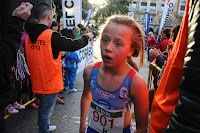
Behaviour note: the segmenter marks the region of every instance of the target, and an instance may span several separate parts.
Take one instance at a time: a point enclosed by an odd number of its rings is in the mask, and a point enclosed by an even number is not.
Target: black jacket
[[[74,39],[74,36],[72,30],[67,28],[64,28],[64,29],[60,31],[62,35],[69,38]]]
[[[51,39],[52,52],[53,54],[54,59],[56,59],[58,57],[59,51],[66,51],[73,52],[82,48],[88,44],[88,39],[89,39],[88,35],[84,35],[79,39],[74,40],[69,38],[67,38],[63,36],[59,33],[57,32],[53,32]],[[35,24],[37,25],[33,25],[33,26],[28,34],[30,38],[31,42],[35,42],[39,36],[44,30],[49,29],[49,27],[45,25],[41,24]]]
[[[14,97],[14,89],[13,89],[10,81],[11,81],[9,74],[11,66],[15,63],[16,59],[17,51],[19,48],[21,44],[21,36],[23,32],[23,28],[24,20],[20,18],[16,17],[12,17],[11,21],[12,22],[8,24],[8,32],[2,34],[2,38],[0,41],[0,82],[0,106],[3,107],[4,107],[10,103],[12,103],[12,101]]]
[[[175,110],[172,114],[169,125],[169,128],[164,131],[166,133],[200,133],[200,87],[199,83],[200,79],[200,60],[199,62],[200,56],[200,0],[190,0],[190,8],[188,14],[189,14],[188,23],[189,28],[188,41],[188,49],[184,60],[183,73],[182,79],[180,84],[179,89],[180,98]]]

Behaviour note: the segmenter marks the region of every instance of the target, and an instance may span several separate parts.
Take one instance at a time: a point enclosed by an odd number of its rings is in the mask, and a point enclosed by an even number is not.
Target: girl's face
[[[106,26],[103,31],[102,34],[100,42],[101,50],[101,54],[104,64],[110,67],[114,66],[118,66],[121,64],[125,63],[127,56],[131,57],[134,51],[134,48],[131,48],[132,39],[133,37],[133,33],[128,26],[120,24],[112,23]]]

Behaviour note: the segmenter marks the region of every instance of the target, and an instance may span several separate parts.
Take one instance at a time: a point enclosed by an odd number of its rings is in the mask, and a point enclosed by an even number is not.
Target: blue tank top
[[[131,105],[130,88],[133,76],[135,75],[136,71],[134,68],[131,69],[128,74],[125,78],[121,85],[119,87],[116,91],[108,91],[101,87],[97,82],[98,73],[101,62],[96,62],[94,66],[91,73],[90,80],[90,85],[93,101],[94,101],[100,105],[110,110],[113,110],[126,109],[127,111],[131,109]]]

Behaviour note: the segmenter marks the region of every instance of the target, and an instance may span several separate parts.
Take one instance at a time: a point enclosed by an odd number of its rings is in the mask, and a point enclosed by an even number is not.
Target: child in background
[[[140,54],[140,66],[144,65],[143,64],[144,56],[144,34],[139,24],[129,16],[125,16],[117,15],[109,18],[101,34],[100,41],[101,50],[101,54],[103,61],[93,64],[89,64],[84,70],[84,85],[83,92],[81,100],[81,112],[80,129],[80,133],[85,133],[86,129],[86,118],[88,113],[88,124],[87,133],[109,132],[118,133],[133,133],[131,112],[130,112],[132,103],[134,103],[134,108],[136,123],[136,128],[135,132],[145,133],[147,132],[148,118],[148,93],[147,86],[144,80],[138,72],[130,65],[126,62],[133,62],[131,56],[136,57]],[[135,62],[130,64],[136,64]]]
[[[61,63],[62,69],[63,81],[65,81],[65,77],[66,67],[66,60],[65,55],[66,57],[66,51],[61,51]],[[64,89],[65,91],[65,88]]]
[[[76,79],[76,75],[78,67],[78,62],[80,62],[80,60],[77,53],[75,52],[70,52],[66,51],[66,67],[65,80],[65,84],[64,84],[66,92],[67,91],[69,86],[69,92],[72,93],[77,91],[78,90],[74,88],[74,84]]]
[[[61,51],[61,59],[62,71],[63,75],[65,75],[64,72],[65,74],[66,64],[66,60],[65,55],[66,57],[66,51]]]

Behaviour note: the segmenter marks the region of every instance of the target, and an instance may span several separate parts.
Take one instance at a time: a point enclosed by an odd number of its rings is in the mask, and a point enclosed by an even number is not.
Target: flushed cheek
[[[116,55],[115,58],[116,60],[120,60],[121,61],[126,60],[127,56],[125,56],[119,53],[120,54],[114,54]]]
[[[101,50],[101,54],[103,52],[105,52],[105,46],[100,46]]]

